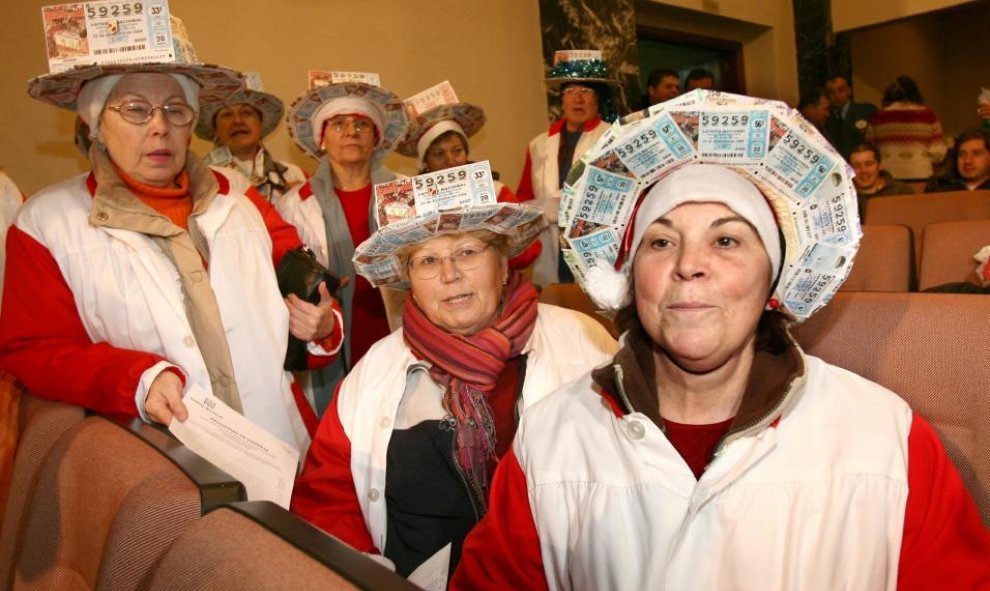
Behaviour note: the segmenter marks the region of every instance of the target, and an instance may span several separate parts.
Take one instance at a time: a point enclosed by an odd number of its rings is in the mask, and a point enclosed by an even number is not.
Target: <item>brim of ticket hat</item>
[[[797,120],[790,126],[806,137],[814,140],[833,162],[834,167],[822,181],[820,193],[800,194],[797,189],[784,190],[772,182],[767,161],[773,150],[766,150],[760,161],[744,165],[738,165],[697,153],[695,157],[672,163],[662,176],[639,186],[639,196],[645,195],[650,187],[681,166],[699,163],[717,164],[737,172],[759,189],[772,209],[782,236],[783,257],[781,273],[773,295],[783,312],[798,322],[805,320],[826,304],[845,280],[862,236],[856,214],[856,196],[851,169],[812,125],[796,114]],[[696,90],[689,99],[695,101],[684,107],[675,104],[668,108],[689,111],[701,118],[706,112],[723,113],[727,105],[742,111],[771,110],[771,116],[782,120],[792,116],[793,110],[779,102],[701,90]],[[592,299],[607,311],[615,312],[622,305],[610,290],[618,280],[625,284],[635,253],[631,251],[620,269],[605,270],[599,262],[584,280],[575,272],[579,282]],[[825,195],[830,199],[840,199],[850,216],[841,233],[828,235],[816,239],[802,238],[802,228],[815,221],[800,216],[807,216],[814,199],[820,199],[823,206],[827,204]],[[593,161],[610,158],[614,147],[610,142],[595,153],[588,151],[572,169],[566,184],[579,189],[573,200],[580,203],[582,198],[596,199],[598,194],[583,193],[581,180]],[[819,270],[826,267],[833,271],[827,285],[820,288],[813,302],[805,302],[787,298],[789,285],[796,290]],[[563,239],[562,250],[575,255]],[[666,107],[649,117],[661,117]],[[821,207],[821,215],[828,215],[828,207]],[[569,227],[562,230],[562,236],[568,232]],[[630,172],[632,180],[639,180]],[[706,100],[716,101],[709,105]]]
[[[380,131],[383,139],[372,155],[373,165],[377,165],[391,152],[405,136],[408,129],[408,120],[404,105],[397,95],[382,87],[356,82],[348,82],[323,86],[308,90],[298,97],[289,107],[287,119],[289,132],[296,144],[306,153],[318,160],[325,152],[319,144],[321,130],[314,130],[312,124],[312,116],[323,105],[334,100],[347,97],[364,99],[380,111],[386,129]]]
[[[250,105],[261,114],[261,134],[262,138],[266,137],[275,130],[281,121],[285,111],[283,101],[274,95],[266,92],[249,89],[244,89],[226,97],[200,94],[200,111],[195,130],[196,135],[203,139],[213,141],[216,135],[215,120],[216,115],[223,107],[244,104]]]
[[[200,88],[200,95],[212,95],[218,97],[226,97],[244,88],[245,82],[242,74],[230,68],[209,64],[179,63],[143,63],[135,64],[80,65],[66,71],[35,77],[28,82],[28,94],[33,98],[53,106],[75,111],[80,91],[87,82],[106,75],[140,73],[182,74],[196,82]]]
[[[545,78],[544,81],[549,87],[553,87],[555,88],[568,83],[594,83],[606,85],[614,87],[618,87],[620,83],[616,80],[611,78],[585,77],[579,77],[564,76],[560,77]]]
[[[483,109],[479,106],[466,103],[455,103],[436,107],[418,116],[411,122],[409,131],[405,139],[397,146],[396,151],[405,156],[419,158],[417,147],[420,138],[439,121],[454,121],[463,129],[467,137],[471,137],[481,129],[487,120]]]
[[[483,205],[475,205],[453,210],[441,211],[384,226],[356,248],[353,260],[356,272],[364,277],[375,287],[388,287],[396,289],[408,289],[408,283],[404,277],[397,254],[400,250],[426,241],[440,235],[483,230],[506,236],[508,240],[509,258],[519,255],[537,240],[540,232],[548,226],[542,210],[528,205],[513,203],[494,203]],[[394,271],[389,277],[381,278],[366,272],[366,266],[377,264],[393,267]],[[460,216],[462,220],[466,217],[476,222],[468,225],[446,228],[443,222],[445,216]],[[373,245],[378,247],[374,258],[361,255]]]

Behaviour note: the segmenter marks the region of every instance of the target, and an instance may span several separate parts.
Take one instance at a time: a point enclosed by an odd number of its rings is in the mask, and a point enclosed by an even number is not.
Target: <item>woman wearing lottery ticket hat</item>
[[[386,192],[397,197],[379,204],[387,223],[356,250],[355,265],[373,284],[409,288],[401,328],[376,344],[345,378],[324,417],[295,488],[292,510],[361,551],[382,553],[404,577],[450,543],[450,572],[459,560],[461,540],[485,512],[492,472],[512,439],[519,413],[531,406],[549,392],[608,359],[616,349],[615,341],[599,323],[577,312],[538,303],[537,290],[523,275],[510,269],[507,261],[531,245],[546,223],[540,210],[525,205],[495,202],[490,193],[483,203],[447,208],[443,206],[418,214],[407,198],[413,184],[436,176],[424,175],[390,184],[408,184],[408,189]],[[445,171],[475,174],[484,162]],[[381,198],[386,187],[378,186],[375,193]]]
[[[290,105],[288,117],[289,130],[299,148],[320,161],[317,170],[307,183],[293,189],[274,202],[285,220],[294,225],[320,262],[338,276],[351,278],[340,291],[346,326],[357,329],[348,333],[342,353],[334,365],[310,375],[310,385],[317,409],[322,413],[339,382],[372,345],[390,332],[384,292],[375,289],[363,278],[356,275],[351,260],[356,245],[367,239],[374,231],[372,186],[395,179],[397,175],[381,163],[393,151],[408,130],[408,120],[402,103],[396,95],[378,84],[378,74],[346,72],[312,72],[311,87]]]
[[[856,216],[855,195],[847,166],[809,125],[781,103],[696,91],[690,107],[666,106],[641,123],[634,123],[590,161],[600,162],[648,128],[690,142],[680,159],[639,176],[624,165],[644,162],[626,159],[613,174],[638,181],[631,193],[638,198],[612,228],[601,226],[587,234],[607,243],[602,233],[615,232],[623,240],[608,253],[585,249],[579,254],[588,264],[576,269],[592,299],[617,314],[622,346],[612,362],[561,388],[523,416],[511,450],[500,464],[487,515],[468,538],[451,589],[813,589],[838,587],[887,589],[978,588],[990,580],[990,534],[930,425],[887,389],[802,352],[787,329],[824,305],[842,282],[859,240],[856,217],[841,225],[806,216],[827,209],[833,221],[842,210]],[[578,196],[598,205],[599,186],[587,182],[602,169],[590,163],[578,184]],[[667,127],[673,121],[679,128],[699,125],[697,141]],[[756,143],[729,141],[733,135]],[[822,168],[820,180],[807,183]]]
[[[554,65],[545,81],[548,86],[560,89],[563,117],[529,143],[523,172],[516,193],[518,201],[530,202],[544,211],[550,224],[547,231],[541,238],[543,250],[535,265],[534,280],[539,285],[561,282],[574,282],[569,271],[560,258],[557,219],[562,187],[572,164],[601,137],[610,126],[601,115],[611,112],[611,95],[618,87],[599,51],[587,50],[569,50],[556,52]]]
[[[468,139],[480,130],[486,121],[484,110],[479,106],[468,103],[458,102],[450,82],[444,82],[405,100],[411,123],[406,139],[397,146],[398,153],[417,159],[419,171],[434,172],[467,164],[470,151]],[[537,241],[524,252],[509,261],[513,268],[526,268],[533,264],[541,252],[542,244]],[[499,202],[518,202],[510,189],[498,180],[493,180]],[[422,113],[417,112],[422,104],[417,98],[425,95],[433,99]]]
[[[279,98],[262,90],[260,78],[257,72],[248,72],[245,77],[247,85],[243,90],[228,96],[200,95],[200,111],[195,130],[197,137],[215,142],[215,148],[203,158],[207,164],[225,172],[244,177],[264,196],[270,201],[286,192],[293,186],[300,185],[306,181],[306,176],[302,169],[292,163],[277,161],[261,141],[276,129],[284,114],[284,104]]]
[[[289,250],[303,247],[297,232],[254,192],[245,195],[188,151],[201,92],[236,92],[243,82],[236,71],[192,61],[192,54],[180,52],[178,62],[89,65],[36,78],[28,82],[29,95],[49,104],[75,111],[89,129],[91,172],[46,188],[26,202],[9,231],[4,310],[0,322],[0,367],[17,376],[34,395],[69,402],[99,412],[132,415],[163,424],[188,416],[183,397],[193,388],[202,389],[297,449],[305,449],[317,419],[284,365],[289,334],[309,342],[310,361],[315,367],[332,361],[343,337],[334,302],[323,286],[319,305],[280,296],[274,267]]]

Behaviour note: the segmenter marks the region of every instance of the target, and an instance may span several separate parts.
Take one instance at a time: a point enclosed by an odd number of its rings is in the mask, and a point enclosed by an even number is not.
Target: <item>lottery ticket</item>
[[[55,73],[70,70],[77,65],[176,62],[167,0],[109,0],[100,2],[90,2],[45,6],[41,9],[47,47],[49,71]]]

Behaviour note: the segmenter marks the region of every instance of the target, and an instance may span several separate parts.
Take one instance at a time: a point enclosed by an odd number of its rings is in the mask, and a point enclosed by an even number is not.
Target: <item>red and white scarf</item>
[[[488,488],[487,461],[495,454],[495,431],[492,411],[487,399],[509,359],[519,355],[532,334],[537,316],[538,294],[532,284],[518,273],[514,273],[504,291],[502,309],[492,325],[470,336],[454,335],[433,324],[411,298],[407,298],[403,316],[404,340],[416,357],[431,363],[430,376],[445,389],[442,404],[453,420],[455,427],[455,460],[485,508]]]

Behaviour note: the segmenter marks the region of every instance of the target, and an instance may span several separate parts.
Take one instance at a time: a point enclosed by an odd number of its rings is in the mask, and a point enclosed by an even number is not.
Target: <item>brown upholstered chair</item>
[[[543,287],[538,298],[540,302],[574,310],[584,313],[597,321],[605,327],[614,338],[619,336],[611,320],[598,312],[594,303],[578,284],[564,284],[550,284]]]
[[[389,591],[414,591],[418,588],[374,561],[273,503],[263,502],[237,503],[214,510],[184,532],[162,560],[151,584],[151,591],[243,590],[256,591],[291,589],[295,591],[324,591],[366,589]]]
[[[990,245],[990,219],[932,223],[925,227],[922,241],[918,288],[922,290],[942,284],[960,282],[979,283],[975,273],[977,262],[972,256],[983,247]]]
[[[16,553],[13,589],[147,589],[155,566],[178,535],[208,509],[225,502],[245,499],[243,485],[182,447],[165,432],[135,420],[118,422],[94,415],[76,424],[59,439],[43,462],[26,520],[24,532]]]
[[[0,588],[8,589],[13,579],[15,551],[20,545],[26,519],[43,461],[60,437],[84,418],[84,410],[79,407],[58,402],[54,402],[34,397],[22,391],[19,383],[8,379],[4,382],[11,388],[18,389],[7,393],[20,395],[16,430],[18,435],[0,536]]]
[[[990,189],[981,191],[970,191],[877,197],[868,200],[864,220],[868,224],[905,225],[912,229],[914,237],[921,237],[925,226],[930,223],[961,220],[990,219]],[[915,261],[920,260],[921,241],[915,241]]]
[[[966,294],[841,292],[820,312],[795,330],[795,336],[807,352],[885,386],[909,402],[914,410],[934,426],[969,490],[980,507],[985,524],[990,525],[990,366],[987,362],[990,351],[990,296]]]
[[[847,291],[881,291],[904,292],[910,291],[914,272],[914,248],[911,230],[903,225],[863,225],[863,237],[851,273],[840,289]]]

